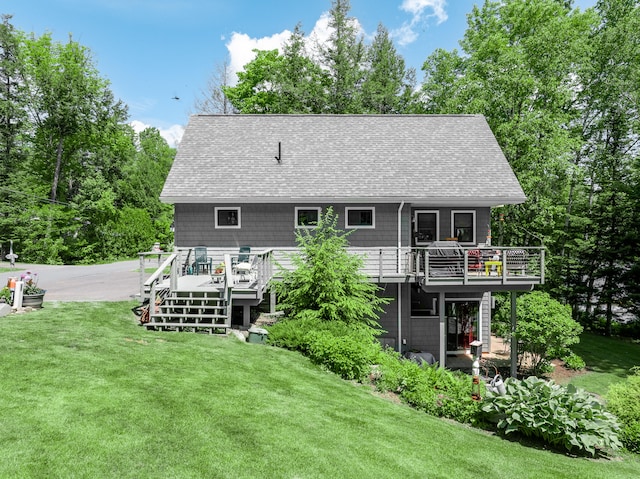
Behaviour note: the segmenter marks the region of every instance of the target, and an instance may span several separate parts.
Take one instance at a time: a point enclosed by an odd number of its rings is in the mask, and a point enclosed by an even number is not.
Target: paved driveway
[[[0,273],[0,287],[6,286],[9,277],[19,277],[22,273],[29,271],[37,273],[39,286],[47,291],[44,301],[120,301],[133,299],[140,291],[140,265],[139,260],[133,260],[100,265],[77,266],[57,265],[40,265],[17,263],[14,271]],[[147,268],[157,267],[157,261],[151,261],[146,264]],[[7,268],[11,265],[6,261],[1,261],[0,267]],[[150,275],[145,274],[145,279]]]

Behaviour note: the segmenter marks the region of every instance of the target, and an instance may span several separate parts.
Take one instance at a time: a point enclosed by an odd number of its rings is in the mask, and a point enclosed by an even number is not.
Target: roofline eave
[[[484,197],[353,197],[269,197],[207,197],[185,196],[162,196],[159,201],[169,204],[215,204],[230,205],[263,203],[276,204],[315,204],[319,203],[360,204],[397,204],[402,203],[418,205],[425,207],[433,206],[460,207],[496,207],[502,205],[524,203],[528,199],[524,196]]]

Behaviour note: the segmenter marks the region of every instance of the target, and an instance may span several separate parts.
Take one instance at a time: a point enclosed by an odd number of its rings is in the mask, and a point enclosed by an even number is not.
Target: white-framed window
[[[457,238],[458,243],[465,243],[476,244],[475,210],[451,210],[451,236]]]
[[[295,228],[315,228],[319,221],[321,213],[321,207],[295,207]]]
[[[440,236],[439,227],[439,211],[435,210],[414,210],[414,229],[415,245],[424,245],[438,240]]]
[[[372,229],[375,228],[375,207],[345,207],[345,228],[368,228]]]
[[[215,228],[224,229],[237,229],[241,228],[241,207],[215,207],[214,210],[215,224]]]

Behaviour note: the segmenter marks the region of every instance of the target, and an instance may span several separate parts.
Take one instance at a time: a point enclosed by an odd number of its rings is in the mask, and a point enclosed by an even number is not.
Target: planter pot
[[[31,294],[27,294],[23,295],[22,306],[23,307],[41,308],[42,306],[43,300],[45,293]]]

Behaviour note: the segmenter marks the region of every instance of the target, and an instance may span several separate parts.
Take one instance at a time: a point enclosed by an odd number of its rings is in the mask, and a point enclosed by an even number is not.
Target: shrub
[[[279,321],[273,325],[267,327],[268,332],[267,343],[279,347],[295,351],[299,351],[306,354],[309,342],[306,335],[322,326],[323,321],[317,318],[300,318],[298,319],[284,319]]]
[[[309,356],[312,361],[323,366],[345,379],[362,381],[370,374],[372,365],[381,349],[380,343],[371,340],[365,340],[357,334],[351,334],[340,336],[336,336],[329,330],[311,332],[307,337],[309,341]]]
[[[370,374],[372,364],[376,362],[381,349],[381,344],[375,339],[381,332],[363,324],[347,324],[341,321],[331,321],[323,320],[314,315],[303,315],[295,319],[286,319],[268,327],[268,333],[267,340],[269,344],[301,352],[311,358],[314,362],[323,366],[346,379],[362,380]]]
[[[544,365],[552,358],[565,351],[568,346],[579,342],[579,335],[582,331],[582,326],[572,319],[570,306],[561,304],[547,293],[536,291],[519,296],[516,301],[518,323],[516,327],[515,338],[520,345],[519,361],[521,365],[527,355],[531,359],[533,375],[543,372]],[[503,332],[508,340],[512,340],[506,326],[510,321],[510,304],[504,300],[497,310],[494,319],[496,323],[501,323],[505,326],[501,328],[496,324],[493,330]]]
[[[0,297],[1,301],[0,302],[4,302],[8,304],[10,304],[11,300],[11,292],[9,288],[9,287],[4,286],[1,290],[0,288]]]
[[[269,332],[267,339],[269,344],[287,349],[298,351],[307,354],[309,350],[309,346],[311,339],[309,335],[316,331],[326,331],[331,333],[334,337],[339,337],[347,335],[359,338],[363,341],[372,342],[375,338],[381,334],[381,330],[375,329],[362,324],[348,324],[341,321],[328,321],[321,319],[314,315],[304,315],[304,314],[294,319],[284,319],[272,325],[267,327]]]
[[[607,403],[609,410],[617,416],[622,425],[620,436],[622,442],[625,448],[633,452],[640,453],[640,368],[634,368],[634,374],[630,376],[623,382],[617,383],[610,386],[607,395]]]
[[[431,415],[453,419],[462,423],[471,423],[477,415],[480,403],[471,399],[471,390],[472,378],[464,373],[450,371],[437,365],[418,364],[408,360],[400,358],[396,352],[386,351],[380,357],[376,387],[383,391],[387,390],[397,393],[408,404]]]
[[[585,361],[578,355],[572,352],[569,353],[562,358],[565,364],[565,367],[574,370],[583,370],[586,366]]]
[[[556,448],[565,448],[570,451],[574,449],[595,456],[598,448],[617,450],[621,445],[618,436],[619,427],[614,416],[605,410],[604,405],[595,400],[592,396],[572,385],[565,387],[532,376],[522,381],[511,378],[504,381],[507,393],[504,397],[487,391],[487,399],[481,410],[488,420],[497,423],[498,431],[505,435],[517,432],[529,437],[535,437]]]

